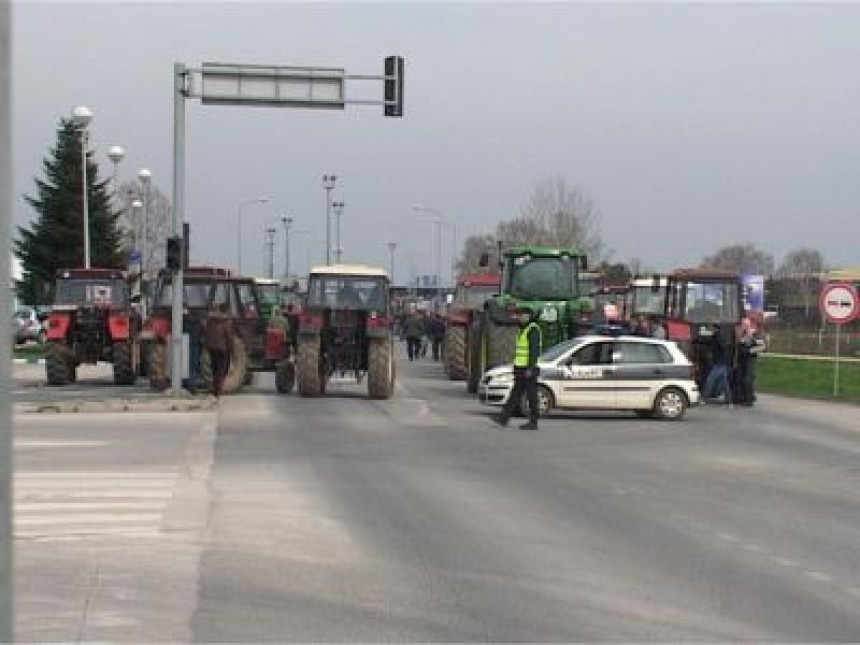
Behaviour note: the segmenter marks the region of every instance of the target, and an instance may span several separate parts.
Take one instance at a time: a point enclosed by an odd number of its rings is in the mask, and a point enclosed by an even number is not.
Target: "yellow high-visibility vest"
[[[518,333],[516,341],[516,348],[514,364],[515,367],[526,368],[529,366],[529,345],[528,336],[532,328],[537,329],[539,336],[539,347],[542,347],[542,336],[540,328],[537,323],[532,322]]]

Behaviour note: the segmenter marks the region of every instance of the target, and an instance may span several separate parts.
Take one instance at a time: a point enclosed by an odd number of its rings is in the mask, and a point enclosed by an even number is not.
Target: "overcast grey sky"
[[[196,66],[205,61],[345,67],[348,73],[381,73],[383,56],[398,53],[406,58],[405,118],[382,118],[380,107],[349,107],[343,112],[263,108],[223,108],[188,102],[187,210],[194,260],[233,264],[236,252],[236,210],[240,201],[268,194],[273,203],[246,210],[244,232],[246,268],[262,273],[263,230],[286,210],[309,235],[295,239],[294,258],[298,265],[324,256],[325,196],[320,177],[329,172],[341,176],[335,197],[344,201],[345,258],[387,264],[386,240],[398,241],[398,280],[411,272],[432,273],[431,223],[412,212],[412,203],[422,202],[458,221],[459,235],[493,229],[498,219],[516,214],[537,180],[558,173],[592,198],[601,211],[603,236],[621,262],[636,257],[658,270],[696,263],[723,244],[750,241],[777,256],[803,244],[820,249],[832,265],[857,264],[860,245],[860,5],[649,5],[523,4],[49,3],[17,2],[14,7],[15,194],[33,193],[42,158],[55,139],[55,125],[75,104],[87,104],[96,114],[90,131],[105,173],[111,172],[103,153],[116,142],[129,151],[119,173],[126,179],[147,165],[163,192],[170,194],[172,165],[172,67],[175,60]],[[21,224],[33,215],[19,198],[15,220]],[[282,267],[283,238],[278,236],[278,266]]]

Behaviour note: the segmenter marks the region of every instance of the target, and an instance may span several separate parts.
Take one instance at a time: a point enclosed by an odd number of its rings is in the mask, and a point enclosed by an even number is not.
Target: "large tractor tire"
[[[297,369],[296,373],[299,393],[305,397],[317,397],[325,393],[325,377],[320,358],[320,339],[316,337],[299,339]]]
[[[276,368],[275,377],[276,388],[279,393],[284,394],[290,394],[294,388],[296,379],[296,371],[295,366],[291,360],[285,360],[278,363]]]
[[[228,371],[222,386],[221,394],[231,394],[239,392],[246,383],[249,370],[245,345],[241,338],[234,337],[231,349]],[[204,347],[201,352],[200,365],[200,375],[204,387],[211,390],[214,382],[210,355],[208,350]]]
[[[133,385],[136,381],[136,367],[134,364],[134,346],[129,342],[114,343],[113,350],[113,369],[114,381],[116,385]]]
[[[518,329],[517,325],[500,325],[488,318],[484,327],[486,338],[486,358],[483,367],[484,371],[506,364],[513,363]]]
[[[149,344],[149,348],[147,352],[147,373],[149,378],[151,389],[159,391],[164,391],[169,385],[167,343],[156,341]]]
[[[450,380],[465,380],[468,375],[467,352],[467,328],[461,325],[452,325],[447,328],[444,340],[444,365],[446,374]]]
[[[483,361],[483,326],[480,322],[472,326],[468,332],[468,341],[469,345],[468,360],[467,392],[471,394],[477,394],[478,392],[480,381],[483,375],[482,367]]]
[[[368,394],[371,399],[388,399],[393,395],[395,380],[395,367],[392,342],[388,339],[375,339],[370,342],[368,352]]]
[[[62,386],[67,385],[74,381],[75,371],[70,349],[64,343],[50,342],[47,347],[45,361],[47,381],[49,385],[56,386]]]

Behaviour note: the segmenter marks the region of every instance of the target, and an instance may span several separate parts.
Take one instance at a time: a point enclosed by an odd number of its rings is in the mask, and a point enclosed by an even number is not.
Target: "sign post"
[[[858,293],[854,285],[847,283],[830,283],[823,288],[820,299],[820,307],[823,317],[830,323],[836,325],[836,336],[834,382],[834,396],[838,396],[839,388],[839,369],[841,334],[841,327],[857,318],[860,313],[860,304],[858,304]]]

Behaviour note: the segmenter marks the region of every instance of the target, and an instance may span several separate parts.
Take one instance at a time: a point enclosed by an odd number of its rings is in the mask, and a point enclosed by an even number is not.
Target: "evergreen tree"
[[[84,264],[81,138],[80,133],[71,120],[62,119],[58,131],[57,145],[43,163],[45,179],[36,179],[37,197],[25,196],[26,201],[37,212],[37,218],[27,227],[18,227],[19,236],[15,243],[15,251],[22,263],[23,279],[19,289],[19,295],[25,303],[45,304],[57,270],[67,268],[82,268]],[[91,266],[98,268],[121,268],[124,264],[121,249],[122,234],[118,226],[118,213],[113,210],[107,188],[108,180],[98,181],[98,165],[92,160],[92,151],[87,151],[87,180]]]

